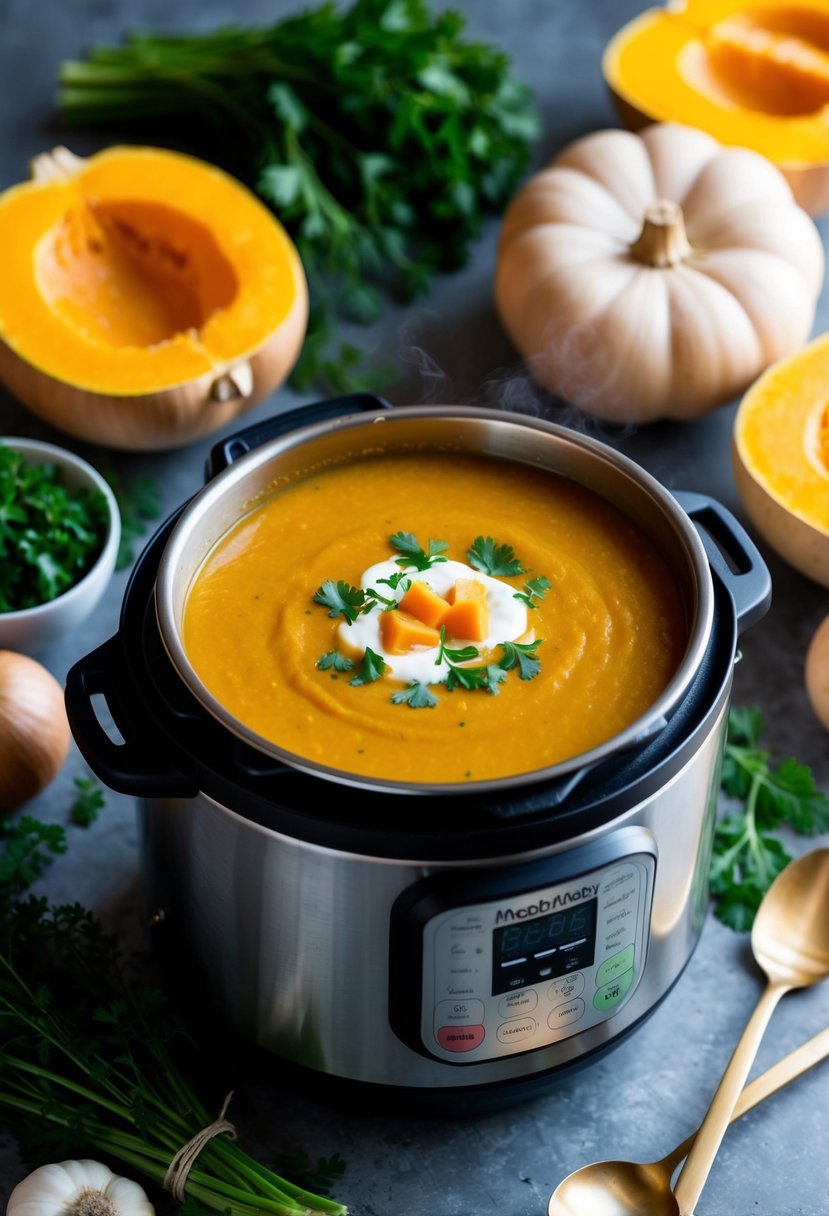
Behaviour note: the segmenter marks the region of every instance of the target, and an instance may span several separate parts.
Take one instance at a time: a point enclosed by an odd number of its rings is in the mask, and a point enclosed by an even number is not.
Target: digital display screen
[[[594,960],[597,902],[595,898],[564,910],[494,929],[492,995],[520,988],[591,966]]]

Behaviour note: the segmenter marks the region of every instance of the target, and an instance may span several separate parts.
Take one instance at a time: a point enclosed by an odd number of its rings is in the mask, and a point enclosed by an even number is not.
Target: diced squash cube
[[[389,654],[404,655],[416,647],[435,647],[439,645],[440,635],[438,630],[429,626],[406,612],[397,609],[381,613],[379,620],[380,633],[384,650]]]
[[[410,588],[402,597],[399,603],[399,609],[413,616],[432,628],[439,629],[449,610],[449,605],[447,601],[435,593],[424,581],[412,581]]]
[[[458,579],[446,598],[451,605],[443,622],[447,638],[480,641],[487,636],[489,625],[485,586],[476,579]]]

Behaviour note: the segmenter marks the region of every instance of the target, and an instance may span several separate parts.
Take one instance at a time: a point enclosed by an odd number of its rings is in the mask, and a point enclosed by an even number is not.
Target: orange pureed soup
[[[183,644],[199,679],[233,716],[261,736],[300,757],[355,774],[406,782],[467,783],[535,771],[579,754],[618,734],[647,710],[672,678],[687,644],[687,623],[681,595],[663,557],[637,524],[593,492],[544,470],[487,457],[422,452],[361,458],[305,477],[259,500],[213,549],[194,578],[183,613]]]

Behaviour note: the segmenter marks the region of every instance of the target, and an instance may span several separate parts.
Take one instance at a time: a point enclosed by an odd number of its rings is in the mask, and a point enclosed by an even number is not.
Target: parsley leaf
[[[10,894],[19,894],[27,890],[51,863],[54,856],[65,853],[67,848],[65,828],[56,824],[43,824],[28,814],[12,822],[5,818],[0,819],[0,835],[3,841],[3,851],[0,857],[0,890],[4,899]]]
[[[541,643],[543,639],[538,639],[530,643],[502,642],[500,645],[504,653],[500,663],[501,668],[506,672],[518,666],[519,677],[522,680],[529,680],[535,678],[541,670],[541,665],[535,653],[537,648]]]
[[[74,783],[78,791],[76,798],[70,809],[70,818],[73,823],[79,826],[88,827],[97,820],[99,811],[105,806],[105,797],[103,789],[94,777],[75,777]]]
[[[786,825],[803,836],[829,830],[829,799],[816,787],[811,770],[791,757],[774,766],[768,751],[759,745],[764,725],[762,712],[755,707],[730,710],[721,779],[723,793],[743,806],[723,817],[717,824],[710,870],[711,893],[715,901],[715,916],[738,931],[749,930],[764,893],[791,858],[775,831]]]
[[[524,583],[524,590],[514,594],[513,598],[524,602],[529,608],[533,609],[537,606],[534,601],[539,601],[543,600],[547,592],[552,586],[552,582],[542,575],[536,578],[528,580]]]
[[[434,708],[438,703],[438,698],[429,691],[428,687],[414,680],[407,688],[392,693],[391,699],[394,704],[407,704],[411,708]]]
[[[352,585],[343,580],[326,580],[317,590],[313,596],[313,600],[329,608],[328,617],[335,618],[341,613],[348,624],[352,624],[366,607],[366,598],[363,590]]]
[[[316,665],[318,669],[324,671],[333,669],[338,672],[345,672],[353,669],[354,663],[352,659],[342,654],[336,650],[331,650],[320,657]]]
[[[371,648],[367,647],[357,675],[348,682],[354,686],[360,686],[374,682],[382,677],[388,666],[381,656],[377,655]]]
[[[0,444],[0,612],[15,611],[37,606],[55,599],[82,579],[95,563],[103,547],[109,523],[109,514],[106,500],[101,492],[66,488],[58,465],[31,463],[25,455],[4,444]]]
[[[518,575],[525,572],[512,547],[506,544],[497,544],[491,536],[487,537],[478,536],[467,552],[470,564],[478,570],[491,576],[503,576],[508,577]]]
[[[415,536],[409,532],[399,531],[390,537],[391,546],[404,555],[396,560],[396,564],[402,567],[413,566],[420,571],[427,570],[437,563],[444,562],[448,559],[441,555],[448,549],[448,545],[440,540],[429,539],[428,548],[425,552]]]
[[[121,535],[115,569],[120,570],[130,565],[134,559],[135,542],[143,536],[148,523],[157,518],[161,512],[161,497],[158,483],[151,477],[135,477],[125,480],[112,470],[107,468],[103,474],[114,494],[118,505],[121,519]]]

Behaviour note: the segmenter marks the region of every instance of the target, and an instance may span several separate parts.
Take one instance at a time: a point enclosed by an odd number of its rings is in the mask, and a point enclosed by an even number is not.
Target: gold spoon
[[[559,1183],[548,1202],[547,1216],[634,1216],[650,1209],[656,1194],[662,1192],[671,1200],[670,1184],[674,1171],[687,1154],[694,1140],[694,1133],[661,1160],[649,1163],[612,1160],[589,1164],[572,1173]],[[732,1115],[732,1122],[787,1085],[829,1055],[829,1027],[794,1050],[744,1088]],[[662,1211],[661,1204],[655,1210]]]
[[[674,1191],[658,1185],[659,1171],[649,1186],[647,1173],[637,1173],[638,1194],[627,1205],[624,1191],[617,1191],[613,1184],[600,1198],[596,1192],[581,1216],[627,1216],[646,1211],[651,1216],[691,1216],[732,1116],[764,1032],[779,1000],[790,990],[813,985],[829,975],[829,848],[810,852],[791,862],[771,884],[756,915],[750,941],[755,959],[765,973],[768,982],[737,1045],[702,1124],[695,1137]]]
[[[696,1205],[767,1026],[778,1002],[788,991],[813,985],[829,976],[829,848],[812,851],[790,862],[769,887],[756,914],[751,935],[751,946],[755,960],[767,977],[767,983],[736,1047],[683,1166],[674,1189],[675,1205],[666,1210],[681,1216],[692,1216]]]

